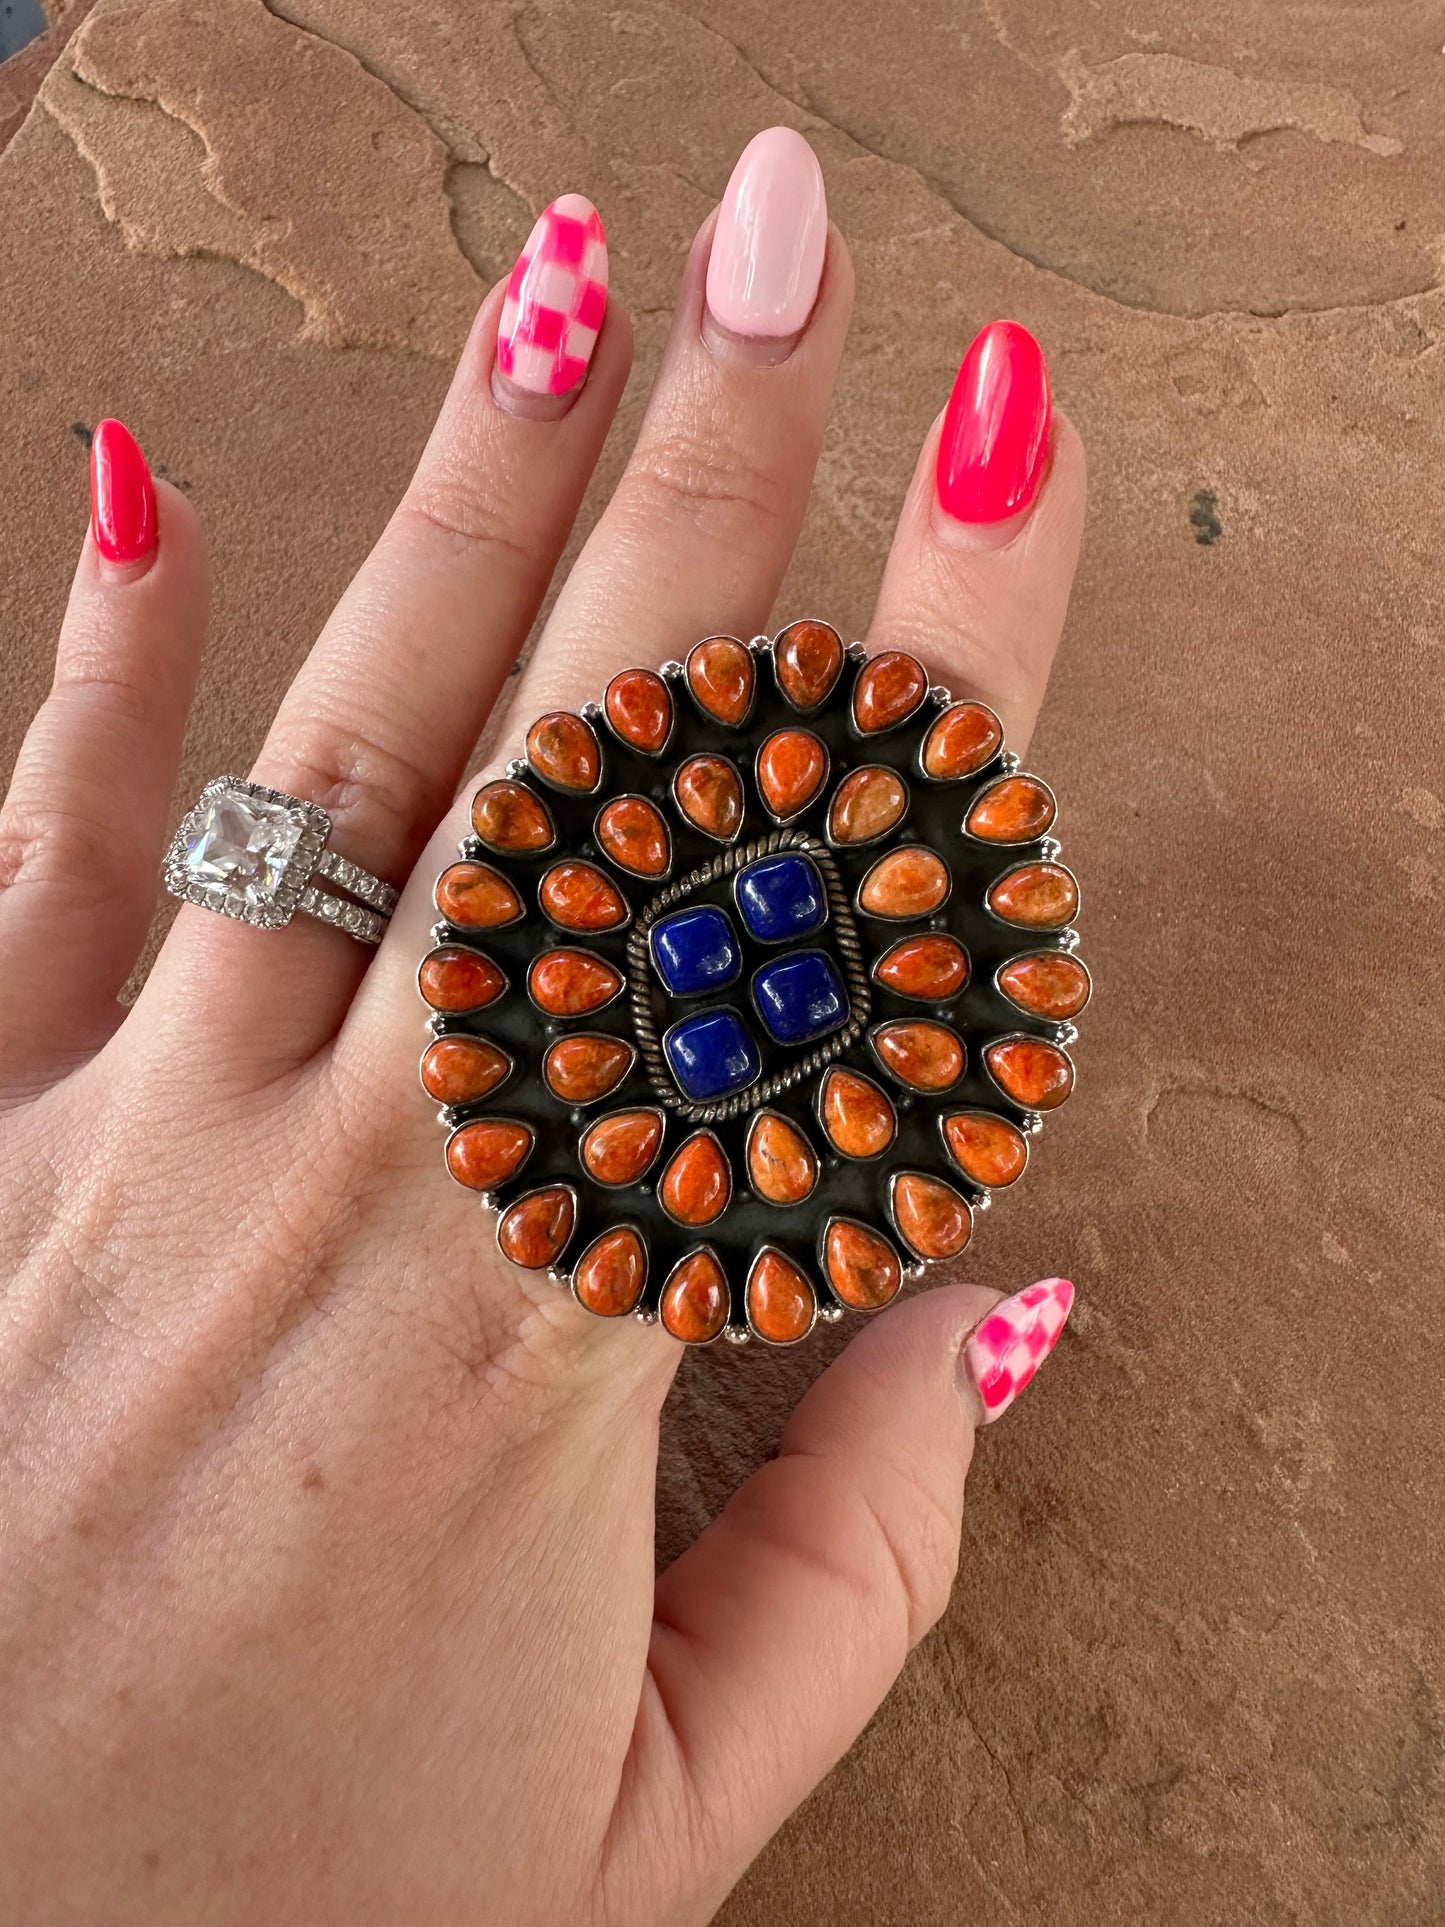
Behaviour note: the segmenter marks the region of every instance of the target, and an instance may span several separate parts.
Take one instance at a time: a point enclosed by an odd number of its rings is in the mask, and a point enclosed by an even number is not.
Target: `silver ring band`
[[[162,871],[167,889],[178,898],[265,929],[283,928],[298,910],[339,929],[364,944],[379,944],[397,900],[396,890],[328,847],[332,821],[325,810],[300,798],[228,775],[211,780],[178,828]]]

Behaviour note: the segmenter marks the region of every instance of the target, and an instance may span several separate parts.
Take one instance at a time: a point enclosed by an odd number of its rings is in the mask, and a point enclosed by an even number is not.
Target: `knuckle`
[[[777,520],[784,512],[789,492],[783,480],[736,445],[700,432],[676,431],[651,440],[636,452],[625,483],[641,501],[641,513],[648,518],[684,516],[709,537],[737,536]]]
[[[911,1648],[937,1623],[947,1608],[957,1570],[960,1533],[959,1521],[913,1477],[895,1474],[894,1489],[880,1502],[860,1487],[859,1504],[867,1515],[885,1585],[902,1599],[907,1618],[908,1643]]]
[[[92,817],[56,807],[7,808],[0,816],[0,892],[20,887],[59,882],[93,870],[97,827]]]
[[[439,815],[447,800],[444,786],[414,758],[359,727],[320,713],[291,720],[279,719],[268,744],[267,765],[284,770],[284,786],[324,808],[335,819],[352,824],[368,821],[391,826],[408,825],[424,816]]]
[[[534,557],[531,543],[519,531],[516,514],[482,477],[448,465],[429,466],[414,479],[398,510],[402,518],[474,559],[479,554],[518,566],[531,567]]]

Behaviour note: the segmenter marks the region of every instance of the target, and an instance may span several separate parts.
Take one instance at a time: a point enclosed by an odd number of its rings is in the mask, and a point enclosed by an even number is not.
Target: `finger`
[[[115,1000],[136,962],[155,912],[155,884],[207,619],[208,575],[200,522],[183,495],[165,484],[155,487],[140,448],[119,421],[98,425],[91,449],[92,525],[83,546],[59,640],[54,682],[23,743],[0,819],[0,1034],[4,1076],[10,1083],[59,1070],[98,1047],[122,1015]]]
[[[1083,447],[1070,421],[1052,408],[1047,371],[1039,345],[1017,323],[992,323],[975,339],[963,361],[948,408],[925,440],[888,560],[868,641],[869,650],[900,648],[915,654],[957,695],[980,698],[999,713],[1011,747],[1022,753],[1031,735],[1062,630],[1082,537],[1086,484]]]
[[[753,1477],[659,1583],[648,1673],[617,1830],[621,1837],[681,1840],[718,1899],[774,1830],[854,1740],[893,1684],[908,1652],[944,1611],[957,1563],[964,1489],[976,1426],[1002,1413],[1052,1347],[1072,1304],[1073,1286],[1051,1279],[1004,1301],[974,1286],[945,1288],[902,1305],[862,1333],[807,1394],[785,1431],[778,1456]]]

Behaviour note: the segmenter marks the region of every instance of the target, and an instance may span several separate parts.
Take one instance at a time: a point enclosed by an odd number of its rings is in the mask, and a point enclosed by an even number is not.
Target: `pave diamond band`
[[[328,812],[302,799],[230,775],[211,780],[179,826],[164,863],[164,881],[171,894],[209,910],[268,929],[283,928],[298,910],[332,925],[365,944],[379,944],[397,900],[397,891],[326,846],[332,826]]]

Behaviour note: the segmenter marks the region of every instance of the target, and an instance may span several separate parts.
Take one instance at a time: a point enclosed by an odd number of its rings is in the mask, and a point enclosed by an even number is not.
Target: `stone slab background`
[[[1438,8],[1147,0],[897,0],[895,6],[568,0],[104,0],[53,5],[50,34],[0,75],[0,769],[41,693],[86,508],[86,432],[116,411],[205,516],[217,574],[213,634],[181,788],[245,760],[286,680],[404,483],[481,289],[507,268],[537,208],[566,188],[592,195],[609,225],[615,286],[638,320],[638,367],[600,481],[615,475],[634,431],[688,241],[753,130],[785,120],[814,141],[858,266],[859,304],[812,511],[779,614],[819,607],[861,631],[914,451],[975,326],[1005,312],[1036,329],[1091,453],[1092,511],[1082,574],[1035,761],[1059,786],[1098,992],[1079,1052],[1081,1091],[1047,1135],[1025,1191],[990,1214],[969,1266],[1005,1287],[1053,1270],[1079,1280],[1082,1306],[1044,1385],[980,1451],[955,1603],[859,1744],[755,1866],[723,1911],[727,1927],[1059,1923],[1423,1923],[1439,1919],[1445,1854],[1442,1502],[1445,808],[1441,534],[1445,65]],[[683,1544],[768,1449],[826,1345],[809,1358],[688,1360],[669,1410],[660,1504],[664,1547]]]

